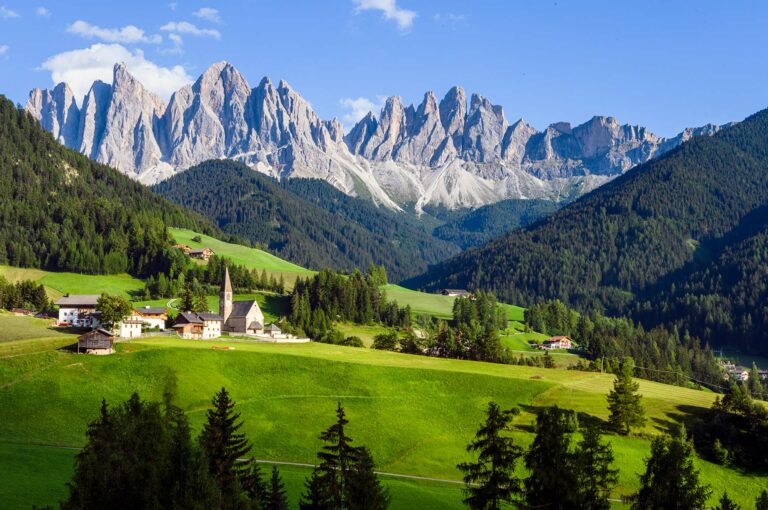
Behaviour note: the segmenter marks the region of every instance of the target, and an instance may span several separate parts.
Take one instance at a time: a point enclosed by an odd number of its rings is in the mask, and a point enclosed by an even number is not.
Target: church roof
[[[232,305],[232,310],[229,317],[245,317],[250,311],[253,308],[254,304],[258,307],[257,301],[252,300],[246,301],[234,301]]]
[[[228,268],[229,267],[225,268],[225,276],[221,289],[222,292],[227,292],[231,293],[232,292],[232,288],[229,273]]]

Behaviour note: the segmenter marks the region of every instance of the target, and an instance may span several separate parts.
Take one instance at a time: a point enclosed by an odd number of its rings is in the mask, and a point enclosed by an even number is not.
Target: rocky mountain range
[[[462,87],[453,87],[440,102],[432,91],[425,94],[422,104],[405,106],[398,96],[388,98],[379,116],[369,113],[345,135],[338,120],[322,120],[305,100],[283,80],[276,86],[266,77],[254,89],[230,63],[220,62],[209,67],[197,80],[174,93],[167,104],[133,77],[122,63],[115,65],[112,85],[97,80],[79,105],[68,84],[61,83],[51,90],[33,89],[25,108],[61,143],[147,184],[154,184],[205,160],[226,158],[244,162],[256,170],[278,178],[303,177],[322,178],[347,194],[366,197],[393,210],[415,205],[417,210],[428,204],[450,208],[475,207],[509,198],[536,198],[557,199],[576,196],[594,188],[634,166],[670,150],[694,135],[715,133],[720,127],[712,125],[687,130],[670,140],[655,135],[643,127],[619,124],[614,118],[597,116],[576,127],[561,121],[540,132],[521,119],[509,125],[502,107],[475,93],[468,100]]]

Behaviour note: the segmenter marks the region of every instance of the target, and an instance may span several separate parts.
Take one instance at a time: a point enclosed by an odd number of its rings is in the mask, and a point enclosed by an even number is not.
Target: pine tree
[[[242,479],[241,486],[248,498],[256,508],[267,509],[269,501],[269,492],[266,481],[264,480],[259,463],[251,460],[250,468]]]
[[[268,504],[264,507],[269,510],[288,510],[288,503],[285,488],[280,476],[279,471],[276,466],[273,466],[269,488]]]
[[[653,439],[651,445],[651,455],[646,462],[646,472],[640,477],[641,486],[640,491],[632,496],[632,510],[652,510],[668,507],[670,502],[675,502],[675,508],[679,510],[697,510],[703,508],[711,492],[708,486],[704,486],[699,483],[699,472],[694,468],[692,456],[693,452],[693,445],[686,437],[685,430],[682,426],[680,430],[675,436],[660,436]]]
[[[503,503],[511,503],[514,497],[521,493],[520,481],[515,475],[515,464],[522,455],[522,449],[514,443],[512,438],[501,434],[508,432],[512,417],[520,411],[502,411],[498,404],[492,402],[488,404],[486,421],[477,432],[474,439],[467,447],[467,452],[479,452],[477,463],[462,463],[457,466],[464,474],[465,489],[466,497],[463,502],[472,510],[498,510]]]
[[[544,507],[550,509],[575,509],[578,499],[578,490],[574,462],[574,456],[570,451],[570,435],[575,429],[575,417],[573,413],[554,406],[545,409],[538,414],[535,429],[536,435],[532,444],[525,456],[525,463],[530,475],[524,481],[525,501],[529,507]]]
[[[358,450],[351,445],[352,439],[346,435],[345,428],[348,423],[344,410],[339,402],[336,413],[337,422],[320,435],[320,439],[327,444],[323,446],[323,450],[317,454],[321,462],[317,469],[322,473],[322,477],[336,508],[341,509],[347,508],[346,499],[347,485],[351,467],[357,459]]]
[[[579,491],[577,508],[588,510],[606,510],[610,508],[609,496],[612,489],[618,481],[619,470],[610,468],[615,458],[610,444],[601,442],[600,429],[594,425],[589,425],[583,432],[583,437],[577,448],[575,455],[574,469],[577,479],[576,486]]]
[[[244,423],[240,420],[240,414],[234,411],[235,405],[226,389],[222,388],[214,397],[212,401],[213,408],[207,411],[207,421],[200,436],[200,443],[208,460],[210,472],[222,492],[231,494],[240,490],[240,481],[248,475],[250,461],[243,461],[250,451],[250,447],[244,434],[238,432]]]
[[[741,507],[730,499],[726,491],[722,496],[719,501],[719,505],[714,510],[740,510]]]
[[[301,510],[332,510],[335,508],[332,495],[326,485],[326,481],[317,467],[313,471],[310,477],[305,483],[306,492],[303,495],[299,505]]]
[[[373,459],[368,449],[364,447],[360,447],[357,451],[357,457],[353,468],[350,473],[349,480],[347,488],[348,496],[347,500],[348,508],[358,510],[387,510],[390,500],[388,490],[382,485],[374,471],[375,467]]]
[[[764,489],[758,497],[756,501],[756,510],[768,510],[768,491]]]
[[[625,358],[616,377],[613,388],[607,397],[610,411],[609,422],[616,431],[625,435],[629,434],[632,427],[639,427],[645,425],[645,414],[641,401],[642,397],[638,392],[639,384],[633,381],[634,361],[630,358]]]
[[[752,397],[758,399],[764,399],[764,387],[762,383],[761,379],[757,365],[753,361],[752,367],[749,374],[749,387]]]

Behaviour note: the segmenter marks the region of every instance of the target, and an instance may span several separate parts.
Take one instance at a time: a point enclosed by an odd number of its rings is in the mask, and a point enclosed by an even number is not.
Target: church
[[[232,288],[228,268],[225,271],[225,277],[221,289],[219,306],[220,314],[223,319],[222,332],[238,334],[247,334],[260,335],[264,334],[264,316],[257,301],[253,300],[234,302]]]

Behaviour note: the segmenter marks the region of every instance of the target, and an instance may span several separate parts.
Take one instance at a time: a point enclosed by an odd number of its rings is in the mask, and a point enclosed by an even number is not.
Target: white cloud
[[[184,52],[183,45],[183,39],[180,35],[173,33],[168,34],[168,38],[172,43],[171,47],[159,50],[159,53],[166,55],[179,55]]]
[[[182,66],[162,67],[146,59],[142,50],[138,49],[132,51],[119,44],[95,44],[87,48],[69,51],[53,55],[41,64],[40,68],[50,71],[53,83],[67,82],[78,99],[82,98],[88,91],[94,81],[100,80],[111,84],[114,64],[124,61],[129,72],[134,76],[149,90],[167,100],[175,90],[193,81]]]
[[[41,6],[42,7],[37,7],[35,10],[36,15],[42,17],[46,17],[46,18],[51,16],[51,12],[50,10],[46,8]]]
[[[347,112],[342,115],[341,120],[343,127],[347,132],[360,120],[370,112],[376,112],[380,110],[383,105],[385,99],[382,95],[377,97],[378,103],[375,103],[367,97],[349,98],[343,98],[338,102]]]
[[[193,13],[194,16],[207,21],[214,23],[220,23],[221,20],[218,9],[207,7],[203,7]]]
[[[353,0],[356,12],[360,12],[366,10],[377,10],[381,11],[385,19],[395,21],[401,30],[407,30],[412,26],[414,19],[418,16],[415,11],[399,8],[396,3],[396,0]]]
[[[9,52],[10,49],[8,45],[0,45],[0,56],[5,55]]]
[[[200,28],[191,23],[182,21],[183,22],[170,22],[164,25],[160,29],[163,31],[206,37],[211,37],[216,39],[220,39],[221,35],[219,31],[214,29],[206,29]]]
[[[162,37],[159,35],[148,35],[141,29],[131,24],[121,28],[104,28],[90,24],[79,19],[67,27],[67,32],[88,39],[98,39],[105,42],[116,43],[125,43],[130,44],[135,43],[158,44],[162,42]]]
[[[20,17],[20,15],[16,12],[3,6],[0,6],[0,18],[7,19]]]

